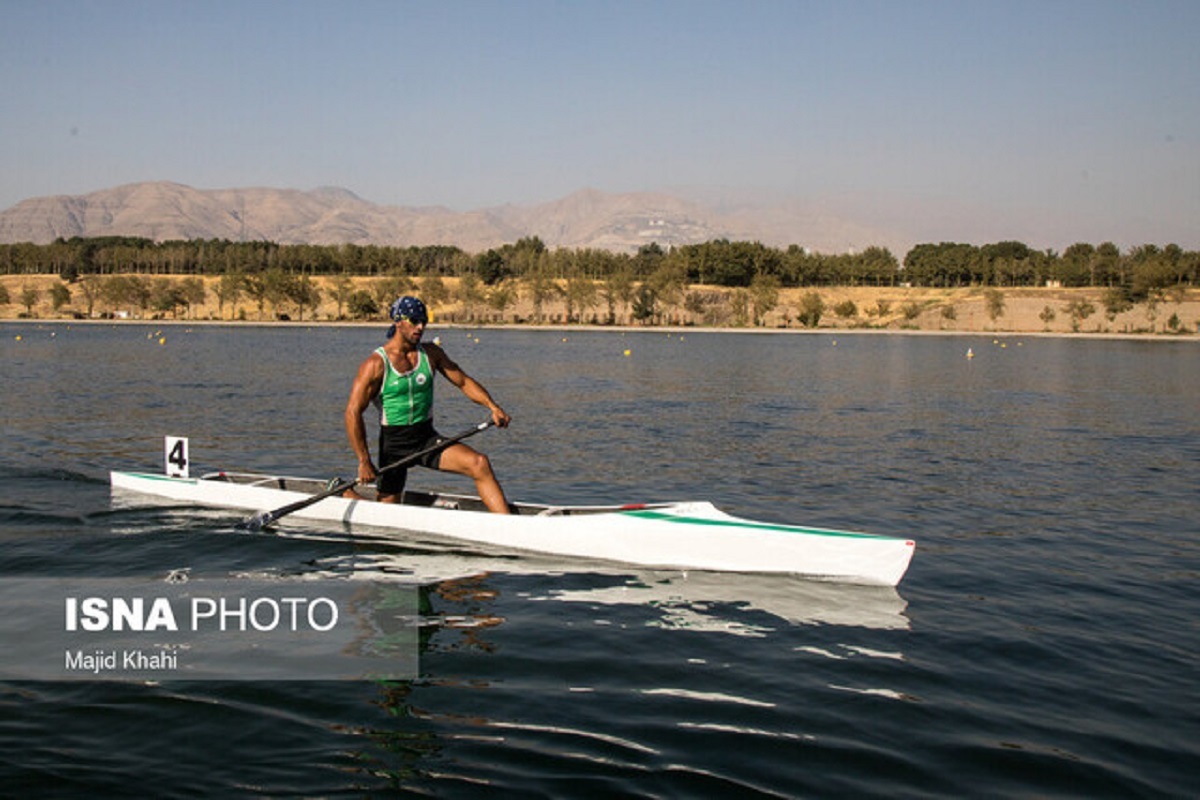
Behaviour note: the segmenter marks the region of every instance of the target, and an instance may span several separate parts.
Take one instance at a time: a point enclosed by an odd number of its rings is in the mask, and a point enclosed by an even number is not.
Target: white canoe
[[[293,513],[295,517],[388,529],[400,539],[405,531],[431,534],[500,548],[663,568],[758,573],[789,573],[820,580],[896,586],[905,574],[914,552],[914,541],[887,536],[759,522],[730,516],[706,501],[622,506],[563,507],[516,503],[511,516],[489,514],[476,497],[406,492],[402,505],[329,497]],[[185,503],[261,512],[306,499],[326,489],[325,481],[242,473],[214,473],[195,478],[115,471],[110,474],[113,492],[127,491]]]

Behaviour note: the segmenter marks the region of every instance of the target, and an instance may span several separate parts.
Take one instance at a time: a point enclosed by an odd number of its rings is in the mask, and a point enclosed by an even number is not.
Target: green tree
[[[567,280],[564,294],[567,305],[567,323],[571,322],[573,317],[578,321],[582,322],[588,311],[598,303],[598,292],[595,282],[583,275],[581,271],[577,269]]]
[[[639,248],[633,260],[632,271],[635,276],[644,278],[653,274],[661,265],[667,254],[657,242],[652,242]]]
[[[372,318],[379,314],[380,309],[376,301],[367,290],[356,290],[347,300],[347,307],[349,315],[355,319],[365,319]]]
[[[747,327],[751,321],[751,304],[749,291],[743,287],[736,287],[729,294],[728,301],[732,314],[732,323],[737,327]]]
[[[241,299],[247,288],[247,278],[243,272],[237,270],[223,273],[218,282],[215,294],[218,300],[218,316],[224,318],[224,305],[229,304],[231,308],[231,317],[235,312],[236,306]]]
[[[524,294],[533,303],[535,322],[540,324],[544,319],[544,305],[548,302],[562,293],[562,289],[552,277],[549,270],[548,262],[542,261],[525,275],[524,282]]]
[[[997,289],[988,289],[984,291],[985,309],[990,319],[994,322],[1004,314],[1006,307],[1004,293]]]
[[[94,275],[81,276],[78,286],[86,304],[86,313],[88,317],[93,317],[95,305],[103,296],[103,279]]]
[[[1005,241],[983,246],[980,250],[983,272],[984,284],[996,286],[1008,286],[1031,285],[1035,272],[1033,263],[1034,253],[1026,244],[1015,241]]]
[[[50,292],[52,308],[56,311],[59,311],[71,301],[71,292],[69,288],[66,284],[60,282],[51,286]]]
[[[284,319],[287,315],[281,310],[290,299],[291,285],[294,279],[280,266],[272,266],[262,274],[264,298],[273,308],[276,318]]]
[[[20,303],[25,307],[27,315],[32,315],[32,307],[37,304],[40,299],[40,291],[31,286],[25,286],[22,290]]]
[[[858,316],[858,309],[857,304],[852,300],[848,299],[832,307],[833,311],[839,318],[848,319]]]
[[[143,316],[150,306],[152,298],[152,287],[148,278],[140,275],[115,275],[106,279],[103,290],[104,296],[108,303],[115,308],[125,307],[131,310],[136,308]]]
[[[619,265],[603,279],[601,291],[608,313],[608,324],[616,324],[618,308],[623,311],[632,301],[634,294],[634,286],[633,271],[630,263],[626,262]]]
[[[684,310],[695,319],[705,320],[705,313],[707,309],[705,293],[698,291],[687,292],[687,294],[684,299]]]
[[[1075,333],[1079,331],[1083,320],[1085,320],[1095,312],[1095,308],[1093,304],[1085,299],[1078,299],[1070,302],[1065,306],[1063,310],[1070,317],[1072,329]]]
[[[1098,263],[1096,255],[1096,248],[1090,244],[1082,243],[1076,243],[1067,248],[1058,261],[1058,268],[1055,276],[1065,287],[1096,286],[1096,271]]]
[[[321,293],[319,288],[308,274],[290,278],[283,286],[285,298],[296,306],[298,320],[303,321],[305,308],[311,308],[314,313],[321,300]]]
[[[331,292],[330,293],[336,304],[336,314],[338,319],[343,319],[345,315],[345,307],[356,290],[353,282],[347,275],[343,274],[334,280]]]
[[[777,276],[769,274],[758,274],[753,278],[749,291],[749,298],[753,311],[753,325],[762,326],[766,314],[778,305],[780,293],[780,281]]]
[[[965,244],[943,242],[939,244],[918,244],[909,251],[904,260],[903,279],[914,286],[955,287],[984,282],[985,276],[980,268],[981,258],[978,248]]]
[[[497,251],[502,258],[505,266],[506,275],[510,275],[523,278],[527,277],[544,265],[547,248],[539,237],[522,237],[515,244],[505,245]]]
[[[515,303],[519,296],[519,291],[515,281],[504,281],[491,287],[487,294],[487,304],[499,314],[501,321],[507,308]]]
[[[797,245],[791,245],[781,257],[781,279],[784,285],[796,287],[801,286],[810,286],[828,283],[830,279],[825,258]]]
[[[1114,286],[1122,282],[1122,259],[1119,249],[1111,242],[1105,242],[1097,246],[1093,262],[1094,276],[1092,286]]]
[[[207,291],[203,279],[197,276],[190,276],[181,281],[179,287],[179,296],[181,303],[185,308],[187,316],[191,319],[193,307],[204,304],[207,297]]]
[[[1131,310],[1134,305],[1127,288],[1120,286],[1114,286],[1105,291],[1102,301],[1106,316],[1110,322],[1114,322],[1117,315]]]
[[[1136,302],[1145,300],[1177,282],[1176,264],[1179,259],[1180,253],[1177,247],[1170,251],[1160,249],[1153,245],[1143,245],[1130,251],[1128,258],[1130,297]]]
[[[159,313],[169,313],[177,319],[179,306],[184,306],[183,293],[179,282],[168,278],[152,279],[149,285],[150,291],[149,308]]]
[[[263,274],[246,274],[243,279],[243,283],[246,295],[255,303],[260,321],[264,319],[265,308],[269,295],[269,286]]]
[[[496,249],[490,249],[484,253],[480,254],[477,259],[477,270],[480,278],[487,286],[492,286],[502,281],[511,275],[511,271],[508,267],[503,256]]]
[[[631,305],[631,315],[634,320],[645,325],[657,316],[657,295],[650,286],[642,284],[635,293]]]
[[[467,321],[474,321],[476,308],[486,302],[486,295],[484,285],[476,275],[469,274],[461,278],[458,289],[459,298],[463,305]]]
[[[654,293],[657,306],[671,308],[683,306],[684,292],[688,282],[688,277],[685,263],[680,259],[665,258],[660,261],[658,266],[646,281]]]
[[[818,326],[825,309],[825,304],[821,295],[816,292],[808,292],[801,298],[799,310],[798,319],[804,326],[814,328]]]

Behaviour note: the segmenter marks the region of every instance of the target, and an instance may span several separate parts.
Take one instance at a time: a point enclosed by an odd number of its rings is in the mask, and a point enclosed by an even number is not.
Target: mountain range
[[[74,196],[50,196],[27,199],[0,213],[0,243],[49,243],[60,237],[135,236],[158,241],[197,239],[265,240],[283,244],[344,244],[399,246],[453,245],[471,253],[536,235],[550,248],[590,248],[630,252],[654,241],[664,247],[721,239],[758,241],[777,248],[796,244],[817,252],[839,253],[875,245],[888,247],[901,259],[908,244],[900,233],[879,230],[793,201],[765,202],[719,200],[706,202],[663,193],[607,193],[587,188],[555,201],[528,206],[507,205],[462,213],[442,207],[405,207],[374,204],[345,189],[325,187],[307,191],[275,188],[199,189],[172,182],[142,182]]]

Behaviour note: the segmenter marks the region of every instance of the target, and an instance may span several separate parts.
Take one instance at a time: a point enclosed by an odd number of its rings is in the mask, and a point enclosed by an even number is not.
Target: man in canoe
[[[439,438],[432,421],[434,373],[440,373],[474,402],[489,409],[495,426],[507,427],[511,419],[481,384],[472,378],[437,345],[421,341],[428,319],[426,307],[419,298],[408,296],[397,299],[390,308],[391,327],[386,342],[361,363],[353,383],[345,411],[345,424],[349,441],[358,459],[358,481],[368,483],[378,478],[378,499],[382,502],[399,502],[408,473],[405,467],[379,473],[370,456],[363,413],[373,401],[382,410],[379,443],[379,464],[388,465],[436,444]],[[508,514],[508,502],[494,474],[488,457],[459,441],[416,462],[424,467],[466,475],[474,480],[479,496],[490,511]]]

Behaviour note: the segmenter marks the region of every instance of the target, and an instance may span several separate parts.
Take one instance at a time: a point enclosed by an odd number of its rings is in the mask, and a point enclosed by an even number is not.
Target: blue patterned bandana
[[[391,306],[389,314],[391,319],[396,322],[406,319],[415,324],[428,323],[427,309],[421,300],[412,296],[404,296],[397,299]]]
[[[406,319],[415,324],[428,323],[427,309],[421,300],[412,296],[404,296],[397,299],[390,307],[389,316],[396,323]],[[393,324],[388,330],[386,338],[391,339],[395,334],[397,325]]]

